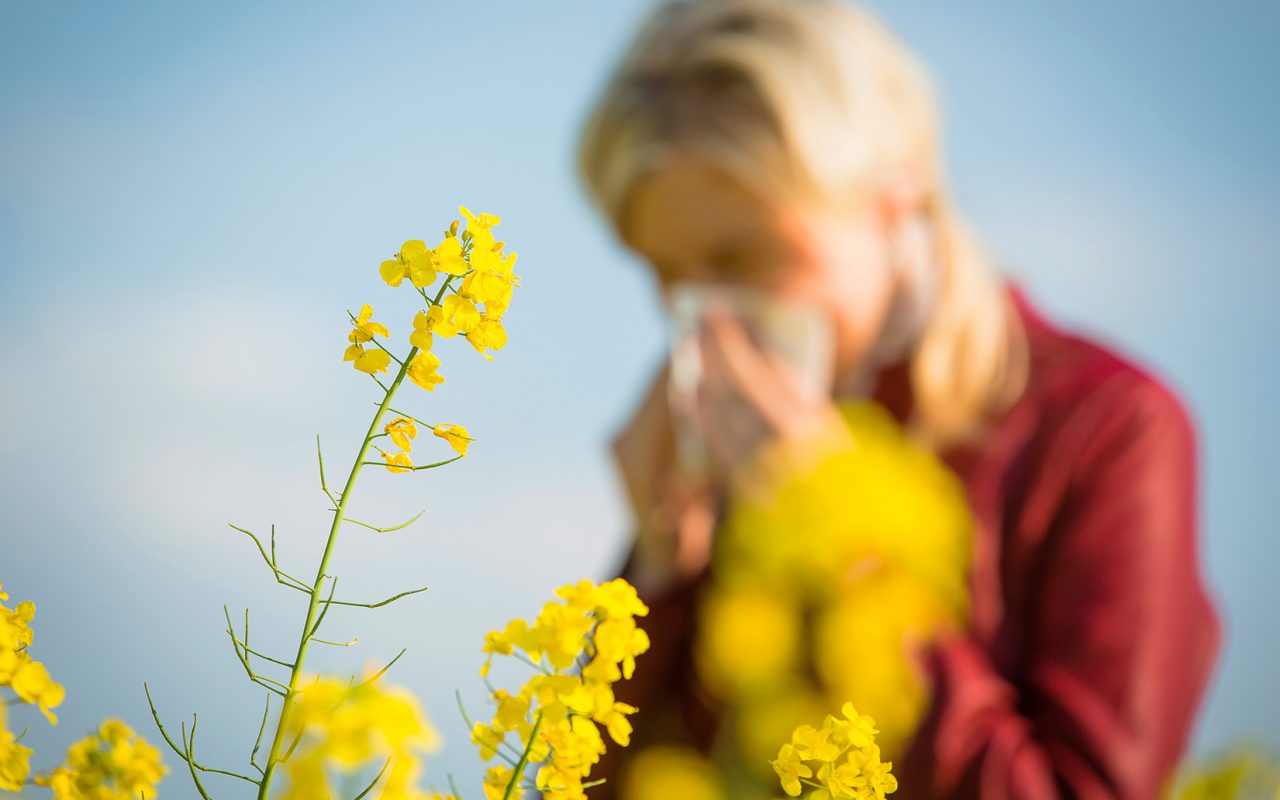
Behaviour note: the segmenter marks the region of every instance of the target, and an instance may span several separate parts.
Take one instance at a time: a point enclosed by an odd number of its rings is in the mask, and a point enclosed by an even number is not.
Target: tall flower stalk
[[[307,584],[279,566],[273,527],[268,545],[253,531],[231,525],[251,538],[278,583],[307,596],[307,606],[292,661],[269,655],[250,645],[248,610],[241,633],[227,614],[227,633],[248,679],[269,693],[258,736],[248,761],[256,775],[208,767],[195,760],[195,716],[188,733],[184,722],[178,741],[165,729],[147,690],[152,713],[164,739],[186,764],[200,797],[210,800],[200,776],[217,773],[255,785],[257,800],[267,800],[280,767],[296,750],[302,733],[291,733],[290,716],[309,686],[303,685],[310,645],[349,646],[355,642],[335,642],[318,637],[327,613],[334,605],[374,609],[423,591],[425,587],[405,591],[373,603],[336,598],[338,576],[331,571],[334,548],[345,522],[381,533],[408,528],[421,514],[399,525],[381,527],[349,517],[346,511],[364,466],[379,466],[393,473],[415,472],[444,466],[464,457],[472,438],[463,425],[431,424],[392,408],[392,402],[405,379],[430,392],[445,380],[438,372],[440,360],[432,351],[435,337],[464,336],[476,350],[492,361],[488,351],[501,349],[508,340],[501,321],[518,281],[513,271],[516,256],[494,238],[492,230],[501,220],[490,214],[474,215],[462,206],[466,229],[460,233],[461,220],[454,220],[438,246],[429,249],[422,240],[406,241],[395,256],[379,265],[380,276],[391,287],[410,286],[421,296],[425,306],[414,316],[407,355],[399,357],[377,339],[391,337],[388,328],[373,319],[373,309],[366,303],[357,314],[348,313],[352,325],[343,357],[355,370],[369,375],[383,393],[339,492],[329,489],[318,437],[317,452],[321,489],[332,505],[332,518],[314,578]],[[409,452],[421,424],[454,449],[453,457],[415,466]],[[386,773],[388,783],[398,775],[410,780],[415,770],[387,769],[391,759],[358,797],[365,797]],[[268,737],[272,694],[280,698],[280,712]],[[398,367],[388,385],[378,378],[395,362]],[[373,683],[403,654],[403,652],[360,686]],[[266,675],[270,669],[287,670],[287,678]],[[384,449],[375,442],[386,437],[391,449]],[[374,449],[382,456],[382,462],[369,458]],[[384,425],[388,411],[399,416]],[[433,295],[427,290],[443,277]]]

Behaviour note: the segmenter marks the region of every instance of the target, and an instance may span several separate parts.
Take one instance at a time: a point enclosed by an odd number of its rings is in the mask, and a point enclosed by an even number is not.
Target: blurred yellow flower
[[[429,391],[434,391],[435,386],[444,382],[444,378],[436,373],[440,363],[439,358],[432,353],[423,351],[417,354],[409,364],[407,372],[409,378],[420,387]]]
[[[49,773],[37,775],[34,783],[51,788],[55,800],[134,800],[157,797],[156,787],[168,770],[163,764],[159,751],[135,733],[128,725],[117,719],[107,719],[97,731],[68,748],[66,761]]]
[[[504,765],[497,765],[488,769],[485,774],[483,786],[486,800],[503,800],[506,794],[506,790],[514,774],[512,768]]]
[[[389,759],[391,763],[380,784],[380,797],[426,800],[428,796],[416,786],[421,770],[420,754],[439,748],[439,734],[426,720],[414,696],[402,690],[382,687],[375,678],[353,686],[336,678],[320,677],[308,682],[288,701],[284,722],[287,733],[300,742],[295,752],[284,761],[289,783],[280,800],[308,800],[336,795],[329,774],[334,771],[348,774],[367,769],[376,770]]]
[[[469,444],[472,440],[466,428],[460,425],[448,424],[438,424],[433,427],[433,435],[443,439],[461,456],[465,456]]]
[[[734,746],[717,758],[730,776],[755,783],[770,779],[759,766],[768,738],[796,728],[819,698],[826,709],[851,698],[878,722],[882,732],[867,729],[862,714],[833,729],[802,728],[793,743],[797,755],[825,755],[849,743],[830,736],[842,735],[859,742],[875,735],[877,747],[895,755],[904,749],[927,706],[927,691],[906,655],[906,641],[926,642],[939,631],[964,625],[967,608],[967,578],[972,546],[972,517],[962,483],[937,457],[912,441],[887,411],[871,402],[841,404],[851,443],[809,448],[807,443],[777,442],[763,448],[735,480],[710,579],[701,594],[694,651],[696,668],[707,689],[734,708],[726,723]],[[850,768],[835,766],[823,774],[839,788]]]
[[[384,426],[384,431],[398,447],[406,451],[412,451],[412,440],[416,437],[417,429],[413,421],[408,418],[400,416],[392,420]]]
[[[32,750],[16,741],[16,737],[7,727],[7,710],[5,702],[0,702],[0,790],[15,793],[22,791],[30,771],[30,758]],[[7,596],[0,593],[0,599],[7,599]]]
[[[665,746],[653,746],[642,750],[629,760],[621,777],[619,796],[623,800],[708,800],[727,800],[728,795],[713,765],[695,751],[689,748]]]
[[[712,584],[704,595],[699,608],[698,636],[694,655],[700,673],[715,696],[738,703],[773,686],[797,665],[800,655],[802,620],[798,604],[777,587],[744,582],[739,585]]]

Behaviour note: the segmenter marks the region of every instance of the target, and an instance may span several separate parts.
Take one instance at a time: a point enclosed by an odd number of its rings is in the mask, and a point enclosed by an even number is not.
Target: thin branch
[[[264,713],[258,734],[250,756],[249,763],[262,774],[262,770],[256,763],[256,756],[260,749],[263,737],[268,720],[270,707],[270,695],[267,695],[265,704]]]
[[[385,773],[391,762],[390,756],[386,761],[381,769],[366,788],[353,798],[353,800],[361,800],[369,794]]]
[[[215,773],[237,778],[258,785],[258,781],[250,777],[237,773],[204,766],[195,761],[192,752],[188,747],[185,732],[185,723],[183,723],[183,747],[179,748],[177,744],[169,735],[161,722],[156,708],[149,691],[149,687],[144,681],[144,689],[153,718],[164,739],[169,746],[179,757],[188,762],[197,770],[208,773]]]
[[[524,770],[528,763],[531,751],[536,739],[542,720],[542,714],[540,711],[535,721],[527,743],[518,763],[515,767],[510,781],[503,796],[503,800],[510,800],[513,793],[523,774]]]
[[[435,426],[415,417],[407,412],[401,411],[394,408],[388,408],[389,411],[398,415],[406,418],[418,424],[428,428],[434,429]]]
[[[459,455],[446,460],[425,465],[420,465],[409,467],[404,467],[397,465],[393,465],[400,469],[415,471],[430,469],[444,466],[459,460],[465,456]],[[362,464],[367,465],[383,467],[387,467],[389,463],[385,462],[363,461]]]
[[[318,631],[329,609],[335,602],[333,598],[338,578],[333,576],[328,598],[324,601],[324,607],[321,611],[315,623],[305,638],[310,639]],[[324,581],[322,576],[321,581]]]
[[[286,662],[266,655],[258,651],[251,649],[249,645],[249,633],[250,629],[249,616],[249,608],[245,607],[244,635],[244,641],[240,643],[242,647],[247,653],[251,653],[265,660],[290,669],[294,667],[293,662]],[[233,640],[235,638],[234,633],[232,633]]]
[[[344,521],[352,523],[378,533],[387,533],[397,531],[405,528],[417,521],[424,513],[425,513],[425,509],[407,521],[398,525],[386,527],[379,527],[348,517],[344,517]]]
[[[196,771],[195,763],[191,751],[191,747],[188,743],[186,731],[185,720],[181,725],[181,733],[185,751],[185,760],[188,765],[192,779],[201,797],[205,800],[212,800],[209,796],[201,783]],[[194,737],[196,725],[196,721],[193,714],[192,741],[194,741]]]
[[[272,540],[272,556],[268,556],[266,549],[258,537],[250,531],[228,522],[229,527],[247,535],[253,540],[265,562],[272,571],[278,583],[306,594],[310,594],[310,589],[298,579],[279,569],[276,565],[274,557],[274,525]],[[282,580],[282,577],[289,580]]]
[[[449,277],[445,280],[440,289],[431,303],[433,305],[439,305],[442,297],[455,277],[459,276],[449,275]]]
[[[551,670],[542,664],[533,662],[529,657],[517,650],[513,650],[512,655],[527,665],[545,674],[551,674]]]
[[[515,768],[516,760],[501,749],[504,745],[514,755],[518,755],[512,746],[506,742],[505,737],[498,742],[494,750],[495,754],[509,765]],[[474,730],[475,724],[468,714],[463,703],[460,691],[455,689],[455,696],[457,705],[469,733]]]
[[[288,688],[285,684],[254,672],[250,663],[246,652],[242,652],[241,645],[235,636],[230,620],[229,611],[224,604],[224,611],[228,624],[227,632],[233,643],[233,648],[250,681],[278,694],[282,697],[286,696]]]
[[[332,605],[336,605],[365,608],[371,609],[385,606],[402,598],[411,595],[427,591],[429,587],[422,587],[422,588],[406,591],[389,598],[376,603],[363,603],[335,600],[329,601]]]
[[[319,468],[320,480],[322,490],[334,505],[339,505],[334,495],[328,487],[325,475],[323,457],[321,447],[319,434],[316,435],[316,445]],[[273,550],[273,562],[274,560],[274,548]]]
[[[403,648],[397,655],[380,670],[368,679],[353,687],[353,690],[372,684],[381,677],[407,652],[407,648]]]
[[[322,639],[312,636],[311,641],[315,643],[320,644],[338,647],[349,647],[359,643],[359,635],[346,642],[335,642]]]

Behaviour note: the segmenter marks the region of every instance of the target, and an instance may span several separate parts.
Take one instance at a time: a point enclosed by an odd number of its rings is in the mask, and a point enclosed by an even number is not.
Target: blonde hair
[[[1025,383],[1025,334],[990,262],[944,195],[936,104],[927,75],[909,52],[867,11],[837,0],[678,0],[660,5],[645,24],[607,86],[585,128],[579,153],[581,173],[595,201],[621,231],[631,188],[676,148],[695,150],[769,198],[786,189],[797,203],[845,204],[857,200],[883,174],[906,167],[922,178],[930,193],[923,207],[935,233],[938,269],[936,294],[910,358],[917,434],[936,447],[975,437],[985,420],[1013,403]]]

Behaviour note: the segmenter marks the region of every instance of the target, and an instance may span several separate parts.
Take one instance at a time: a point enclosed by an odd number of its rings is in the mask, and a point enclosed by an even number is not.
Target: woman
[[[648,744],[680,743],[724,761],[723,730],[735,707],[708,688],[696,654],[712,631],[701,625],[700,590],[718,574],[717,540],[742,497],[743,481],[771,459],[802,472],[831,453],[856,447],[841,409],[858,398],[872,398],[958,477],[973,523],[963,563],[964,612],[897,636],[893,649],[925,691],[896,755],[901,797],[1148,798],[1159,794],[1180,757],[1218,648],[1219,628],[1200,579],[1196,548],[1196,479],[1193,432],[1179,401],[1153,377],[1097,344],[1063,332],[1037,314],[1024,295],[998,278],[946,195],[934,102],[927,79],[911,55],[866,12],[836,0],[691,0],[658,7],[612,78],[586,127],[580,161],[591,193],[624,242],[650,264],[664,293],[678,285],[746,286],[818,310],[834,331],[831,392],[806,393],[793,372],[758,348],[733,314],[709,314],[699,334],[704,373],[695,413],[713,464],[710,480],[695,481],[678,469],[665,366],[614,445],[636,518],[637,536],[623,571],[654,609],[647,626],[654,645],[618,698],[639,706],[635,747],[603,764],[603,798],[637,782],[620,779]],[[827,515],[855,524],[859,508],[833,508]]]

